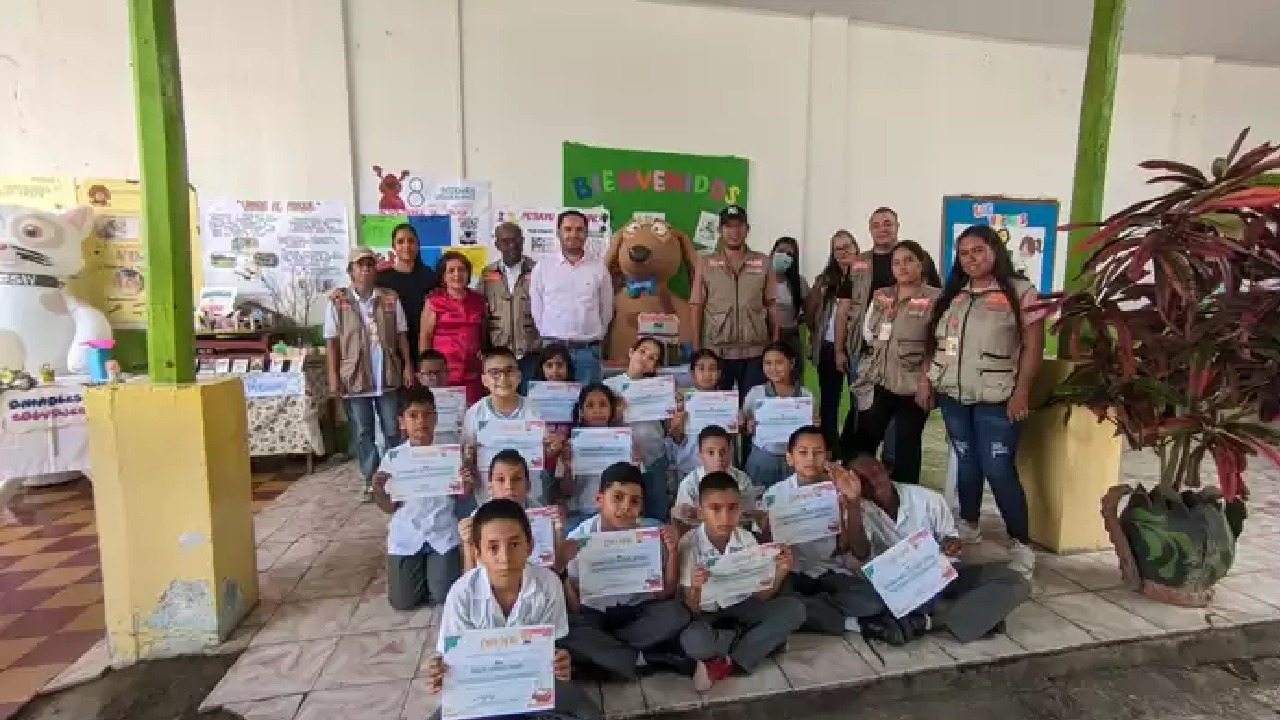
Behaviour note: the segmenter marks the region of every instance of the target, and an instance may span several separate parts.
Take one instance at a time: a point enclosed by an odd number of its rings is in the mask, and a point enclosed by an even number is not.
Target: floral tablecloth
[[[325,454],[324,436],[321,427],[321,420],[327,416],[329,406],[326,374],[322,365],[309,365],[303,372],[303,394],[246,398],[250,456],[255,457],[289,455]]]

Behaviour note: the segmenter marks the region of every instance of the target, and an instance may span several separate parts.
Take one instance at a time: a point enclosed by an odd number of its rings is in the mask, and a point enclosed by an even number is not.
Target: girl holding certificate
[[[558,644],[570,631],[561,581],[554,571],[528,563],[533,543],[531,527],[523,509],[512,500],[492,500],[479,507],[473,519],[470,542],[478,549],[480,566],[466,573],[450,589],[442,611],[436,655],[427,660],[427,678],[432,694],[443,693],[441,707],[469,707],[474,699],[468,691],[471,677],[485,678],[483,673],[453,675],[444,658],[464,634],[478,630],[550,626]],[[554,677],[554,706],[552,710],[534,714],[561,719],[600,720],[602,712],[579,686],[570,681],[571,665],[569,653],[557,648],[551,661]],[[508,667],[506,671],[543,675],[541,668]],[[500,648],[495,651],[512,658],[509,650]],[[499,708],[495,715],[516,714]],[[438,709],[432,718],[441,718],[442,712]]]
[[[698,434],[696,430],[691,434],[688,423],[689,417],[682,401],[677,406],[676,413],[668,424],[668,433],[665,440],[668,468],[675,468],[671,476],[683,478],[701,467]],[[719,391],[721,376],[721,358],[710,348],[702,348],[694,353],[690,361],[691,377],[694,392],[714,392]]]
[[[654,377],[664,358],[664,346],[657,340],[650,337],[638,339],[629,353],[627,369],[625,373],[605,379],[604,384],[608,386],[623,399],[625,413],[625,392],[630,381],[641,380]],[[654,466],[665,459],[666,420],[646,420],[628,423],[632,430],[639,451],[646,466]]]
[[[812,409],[812,395],[808,389],[795,382],[793,371],[795,363],[791,347],[783,343],[773,343],[765,348],[762,360],[766,384],[754,387],[748,392],[743,404],[741,426],[749,435],[756,435],[757,425],[756,412],[769,400],[777,398],[809,398]],[[785,479],[791,472],[786,460],[786,441],[760,440],[753,437],[753,443],[745,464],[744,470],[757,486],[767,488]],[[800,419],[792,430],[815,422],[810,409],[809,417]]]

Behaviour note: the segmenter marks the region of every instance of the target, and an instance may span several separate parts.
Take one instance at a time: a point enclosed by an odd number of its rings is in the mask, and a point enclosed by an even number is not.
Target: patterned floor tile
[[[387,632],[345,636],[341,639],[317,683],[317,689],[331,689],[362,685],[370,685],[397,680],[408,680],[415,676],[421,658],[428,641],[428,632],[424,630]]]
[[[297,713],[304,697],[301,693],[264,700],[229,704],[224,709],[239,716],[244,720],[293,720]]]
[[[202,710],[212,709],[230,703],[265,699],[286,695],[309,692],[314,686],[324,666],[337,646],[337,638],[295,643],[287,643],[251,648],[242,655],[201,706]]]
[[[1038,601],[1050,610],[1081,627],[1091,636],[1098,640],[1111,642],[1161,634],[1160,628],[1145,619],[1094,593],[1080,593],[1043,598]]]
[[[875,677],[878,673],[841,637],[835,637],[804,634],[793,636],[788,642],[788,651],[777,656],[777,662],[791,687],[798,689],[847,684]]]
[[[334,720],[339,717],[348,720],[385,720],[399,717],[404,707],[410,683],[407,679],[375,685],[334,690],[318,690],[307,695],[296,716],[296,720]]]

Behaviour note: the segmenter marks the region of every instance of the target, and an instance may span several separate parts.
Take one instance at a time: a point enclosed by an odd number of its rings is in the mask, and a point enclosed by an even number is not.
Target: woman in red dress
[[[443,254],[436,265],[437,287],[428,294],[421,318],[420,349],[435,349],[446,357],[448,386],[465,387],[468,404],[478,401],[484,394],[481,378],[482,365],[480,355],[484,323],[485,301],[483,296],[469,288],[473,268],[468,258],[460,253],[450,251]]]

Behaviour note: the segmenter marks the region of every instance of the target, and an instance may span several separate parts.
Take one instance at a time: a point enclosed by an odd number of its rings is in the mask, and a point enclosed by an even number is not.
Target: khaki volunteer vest
[[[929,372],[929,377],[936,392],[951,397],[964,404],[1003,403],[1009,399],[1016,384],[1018,363],[1021,349],[1021,331],[1010,303],[998,286],[992,284],[990,288],[975,292],[965,290],[958,294],[940,318],[935,334],[937,345]],[[1033,286],[1025,280],[1012,279],[1014,293],[1021,299]]]
[[[536,262],[526,256],[521,260],[520,271],[515,288],[509,290],[501,260],[486,266],[481,275],[481,287],[486,303],[486,319],[488,343],[490,347],[507,347],[520,356],[537,350],[541,343],[532,315],[529,294],[530,274]]]
[[[927,285],[919,287],[912,296],[897,301],[895,288],[883,288],[875,293],[868,311],[868,322],[874,339],[871,345],[871,353],[859,366],[859,380],[883,387],[896,395],[910,395],[915,393],[925,363],[924,352],[934,300],[940,295],[940,289]]]
[[[723,251],[713,254],[703,259],[704,306],[703,311],[703,335],[704,345],[718,352],[731,349],[740,357],[760,355],[770,340],[764,296],[768,272],[767,258],[763,253],[747,250],[744,255],[743,264],[739,272],[735,273]]]
[[[374,391],[370,346],[370,329],[363,322],[354,292],[349,288],[343,288],[330,299],[336,309],[339,352],[339,378],[341,395],[354,395]],[[396,330],[396,311],[398,296],[393,290],[374,287],[373,329],[383,350],[382,383],[384,390],[394,389],[400,386],[403,375],[402,359],[399,354],[398,337]]]
[[[861,352],[864,340],[862,331],[863,322],[870,298],[871,285],[873,280],[872,259],[872,251],[867,251],[858,255],[850,269],[851,295],[851,304],[847,319],[845,352],[851,358],[850,363]]]

